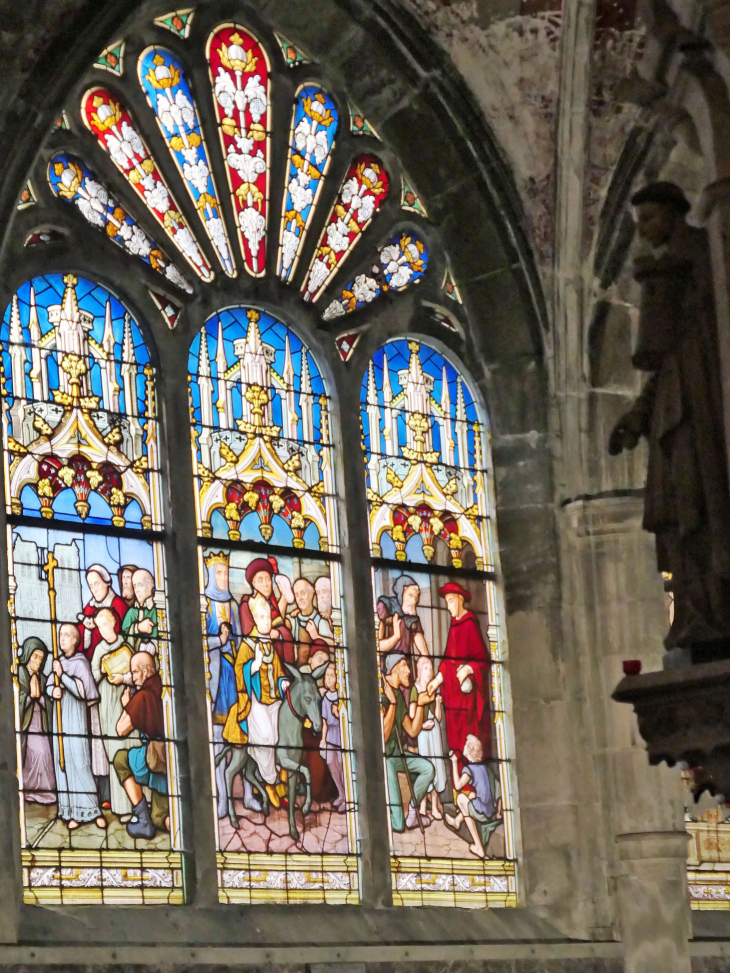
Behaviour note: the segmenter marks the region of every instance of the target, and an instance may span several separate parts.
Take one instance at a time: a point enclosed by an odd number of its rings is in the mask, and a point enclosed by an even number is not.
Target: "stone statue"
[[[705,230],[690,227],[684,220],[690,206],[680,188],[669,182],[654,182],[633,195],[631,202],[636,208],[638,232],[648,251],[635,262],[635,277],[642,289],[638,337],[632,365],[650,375],[639,397],[613,429],[608,446],[611,456],[635,448],[641,436],[648,438],[649,452],[643,527],[655,534],[658,570],[671,573],[675,617],[665,640],[667,667],[730,657],[730,503],[724,433],[720,368],[708,237]]]

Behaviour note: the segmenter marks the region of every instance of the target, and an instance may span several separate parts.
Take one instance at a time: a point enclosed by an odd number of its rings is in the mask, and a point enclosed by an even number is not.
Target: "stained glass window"
[[[209,691],[211,756],[214,768],[220,900],[224,902],[316,902],[349,903],[358,901],[356,810],[336,514],[329,397],[314,357],[298,335],[270,314],[252,307],[236,307],[213,316],[193,342],[189,360],[196,503],[200,541],[201,610]]]
[[[285,192],[282,212],[278,272],[282,280],[289,281],[294,273],[312,216],[329,166],[338,124],[338,113],[331,96],[318,85],[304,84],[297,93],[292,118]]]
[[[96,137],[100,146],[109,154],[117,168],[143,201],[150,212],[164,229],[181,254],[200,277],[207,282],[213,279],[213,272],[201,250],[145,143],[126,108],[108,89],[96,87],[89,90],[82,99],[81,112],[83,121]]]
[[[359,274],[343,288],[340,296],[328,304],[322,315],[324,320],[332,320],[370,304],[383,293],[389,291],[402,291],[421,280],[426,270],[428,262],[428,252],[425,244],[415,231],[405,230],[394,237],[390,243],[379,250],[376,261],[372,264],[371,273]]]
[[[492,570],[488,492],[482,428],[468,382],[439,351],[418,340],[396,339],[383,346],[371,360],[363,380],[361,402],[376,618],[394,902],[401,905],[495,906],[516,903],[514,823],[505,724],[505,701],[494,576]]]
[[[389,177],[381,161],[375,156],[363,155],[357,157],[349,168],[326,225],[323,230],[306,279],[301,288],[305,301],[317,301],[338,268],[356,245],[389,191]]]
[[[270,66],[267,54],[256,38],[244,28],[228,23],[217,28],[208,38],[207,53],[215,109],[234,211],[236,215],[239,242],[247,272],[257,277],[265,274],[266,244],[269,200],[269,167],[271,119]]]
[[[154,369],[137,323],[119,300],[97,283],[70,275],[53,274],[28,280],[14,295],[2,321],[2,388],[5,495],[7,499],[9,584],[24,895],[29,903],[174,903],[182,901],[180,816],[164,557],[159,535],[163,527]]]
[[[80,158],[65,152],[55,154],[49,163],[48,174],[49,183],[54,194],[76,206],[88,223],[105,232],[114,242],[128,253],[143,260],[173,283],[187,292],[192,294],[192,288],[176,267],[119,203],[107,188]]]
[[[155,46],[146,49],[140,56],[138,63],[139,80],[156,115],[160,130],[195,205],[206,232],[214,247],[225,273],[234,278],[236,272],[212,172],[196,106],[181,63],[175,56],[162,47]]]

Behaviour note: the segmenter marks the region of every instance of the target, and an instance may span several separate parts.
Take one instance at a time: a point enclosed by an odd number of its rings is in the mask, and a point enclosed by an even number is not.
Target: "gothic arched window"
[[[37,155],[15,217],[12,251],[0,275],[17,293],[6,310],[3,339],[8,548],[25,891],[29,902],[184,902],[194,894],[209,903],[383,903],[392,878],[396,904],[516,905],[514,815],[510,794],[487,490],[488,459],[470,386],[437,342],[463,353],[466,313],[435,223],[397,156],[324,66],[256,15],[250,24],[220,0],[199,7],[136,20],[78,79]],[[72,819],[59,798],[54,657],[78,637],[79,681],[66,682],[60,702],[80,701],[67,764],[82,767],[84,805]],[[488,661],[469,643],[455,679],[427,690],[449,659],[446,598],[458,583],[475,610],[474,636]],[[382,730],[361,683],[367,669],[377,699],[372,659],[379,636],[383,709],[392,693],[392,668],[404,654],[395,738],[386,716],[387,759],[381,767]],[[459,707],[479,722],[481,757],[450,730]],[[138,714],[151,678],[159,676],[162,735]],[[390,853],[380,792],[385,772],[393,815]],[[362,507],[361,420],[365,435],[370,514]],[[362,421],[358,393],[364,360],[380,346],[365,377]],[[370,539],[376,599],[375,630],[367,571]],[[152,660],[143,678],[135,676],[143,652]]]
[[[167,613],[165,562],[160,538],[163,524],[154,368],[136,321],[122,303],[101,285],[74,275],[50,274],[29,279],[16,291],[2,321],[4,478],[8,527],[8,560],[24,894],[29,903],[153,903],[182,901],[180,813]]]
[[[312,354],[295,332],[264,311],[234,306],[213,316],[192,343],[189,365],[194,436],[193,460],[200,555],[203,630],[205,638],[221,896],[223,902],[300,901],[357,902],[357,825],[349,714],[346,651],[343,645],[342,603],[329,395]],[[296,806],[299,786],[305,786],[302,807]],[[262,852],[266,852],[265,876],[260,875]]]
[[[380,675],[386,786],[390,822],[394,899],[397,903],[482,905],[514,902],[514,823],[506,740],[502,662],[497,634],[497,604],[491,553],[488,488],[482,427],[469,385],[451,362],[425,341],[401,338],[389,341],[372,357],[362,383],[361,401]]]

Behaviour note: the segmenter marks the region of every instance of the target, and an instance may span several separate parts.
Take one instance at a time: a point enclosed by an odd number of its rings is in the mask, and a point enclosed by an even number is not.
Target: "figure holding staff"
[[[53,659],[52,663],[53,681],[48,681],[46,692],[54,701],[52,733],[54,766],[58,800],[58,815],[72,831],[94,820],[98,828],[105,829],[108,824],[101,812],[92,766],[92,751],[89,731],[90,707],[98,705],[99,694],[88,660],[80,651],[81,637],[78,627],[72,623],[63,623],[57,626],[54,574],[58,562],[50,552],[44,569],[47,573],[50,601]]]

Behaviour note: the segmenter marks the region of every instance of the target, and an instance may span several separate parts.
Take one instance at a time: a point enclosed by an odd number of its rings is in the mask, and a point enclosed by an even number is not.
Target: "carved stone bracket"
[[[639,732],[646,743],[650,764],[655,765],[665,761],[670,766],[685,761],[694,776],[692,788],[696,798],[704,791],[730,798],[730,659],[678,669],[672,669],[624,678],[613,692],[613,700],[632,704],[638,719]]]

